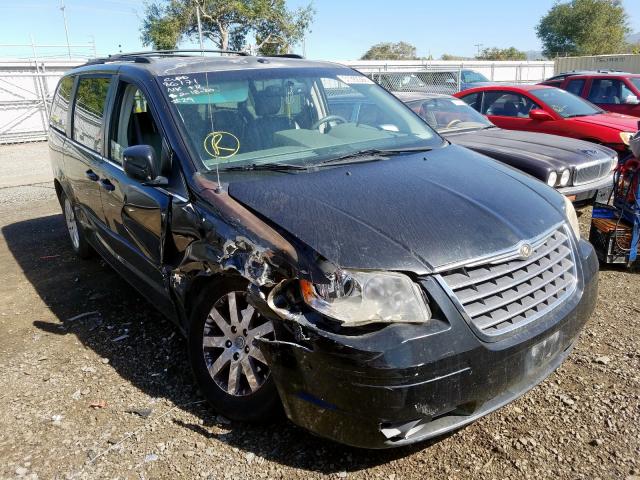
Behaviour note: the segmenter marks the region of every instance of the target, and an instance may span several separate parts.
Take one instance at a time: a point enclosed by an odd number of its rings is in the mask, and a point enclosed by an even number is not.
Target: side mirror
[[[640,101],[636,95],[630,95],[626,97],[624,101],[625,104],[636,105],[640,103]]]
[[[136,145],[125,148],[123,152],[123,168],[127,176],[133,179],[141,182],[146,185],[166,185],[168,182],[166,178],[160,176],[161,168],[160,161],[157,157],[154,148],[149,145]]]
[[[529,116],[532,120],[541,121],[547,121],[554,120],[554,118],[547,112],[543,110],[539,109],[534,109],[529,112]]]

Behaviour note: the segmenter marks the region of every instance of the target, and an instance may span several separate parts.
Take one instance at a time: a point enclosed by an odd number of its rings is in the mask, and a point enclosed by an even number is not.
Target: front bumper
[[[422,283],[440,310],[438,316],[424,325],[390,325],[381,330],[355,336],[337,335],[289,320],[276,321],[277,341],[260,340],[262,350],[269,364],[287,415],[295,423],[321,436],[349,445],[366,448],[387,448],[418,442],[461,427],[519,397],[554,371],[569,354],[583,326],[593,311],[597,294],[597,262],[592,246],[581,240],[578,251],[579,275],[577,292],[563,305],[504,339],[490,343],[479,340],[438,283],[427,279]]]
[[[609,175],[588,183],[577,186],[571,186],[559,188],[557,190],[564,195],[568,197],[575,197],[572,202],[579,203],[591,202],[597,198],[600,199],[608,199],[613,189],[613,176]]]

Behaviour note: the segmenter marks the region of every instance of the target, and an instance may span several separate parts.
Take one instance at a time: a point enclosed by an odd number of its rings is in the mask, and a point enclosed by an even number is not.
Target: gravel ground
[[[638,337],[640,330],[640,284],[638,275],[619,269],[602,271],[598,306],[572,355],[556,373],[516,402],[455,433],[429,443],[388,451],[366,451],[349,448],[316,438],[281,418],[257,427],[231,423],[208,408],[194,387],[185,356],[185,343],[176,330],[97,258],[83,262],[73,257],[51,181],[46,144],[0,147],[0,358],[0,478],[316,478],[493,478],[626,479],[640,480],[640,356]],[[584,235],[588,234],[589,211],[580,216]]]

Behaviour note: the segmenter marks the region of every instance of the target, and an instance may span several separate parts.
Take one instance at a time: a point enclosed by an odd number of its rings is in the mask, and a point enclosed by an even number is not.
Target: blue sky
[[[437,58],[444,53],[472,56],[476,50],[475,44],[481,43],[485,47],[515,47],[522,50],[537,50],[541,47],[533,29],[539,19],[553,4],[555,0],[461,0],[445,2],[437,0],[409,0],[390,2],[386,0],[315,0],[316,18],[305,43],[307,57],[316,59],[345,60],[359,58],[370,45],[383,41],[408,41],[416,46],[420,56],[432,55]],[[118,52],[120,44],[123,52],[142,49],[139,37],[139,29],[144,8],[143,0],[65,0],[71,43],[85,44],[95,38],[98,54]],[[29,43],[32,34],[37,44],[60,44],[66,41],[59,0],[1,0],[0,5],[0,17],[2,21],[0,32],[0,44]],[[640,10],[630,8],[638,0],[624,0],[629,15],[632,32],[640,32]],[[30,49],[0,47],[0,57],[30,55]],[[41,55],[54,55],[64,53],[64,49],[41,49]],[[290,8],[309,4],[308,0],[287,0]],[[76,52],[86,55],[90,52],[85,48]]]

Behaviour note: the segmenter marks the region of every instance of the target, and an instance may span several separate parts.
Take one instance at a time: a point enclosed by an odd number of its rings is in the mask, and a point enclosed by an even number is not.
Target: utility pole
[[[197,18],[198,34],[199,40],[200,50],[203,50],[203,43],[202,30],[200,14],[200,8],[198,3],[196,3],[196,14]]]
[[[68,28],[66,14],[66,8],[64,4],[64,0],[60,0],[60,9],[62,12],[64,24],[68,54],[69,59],[71,59],[71,54]]]
[[[480,56],[481,47],[483,47],[483,44],[481,43],[477,43],[479,44],[474,44],[474,45],[477,49],[477,56]]]

